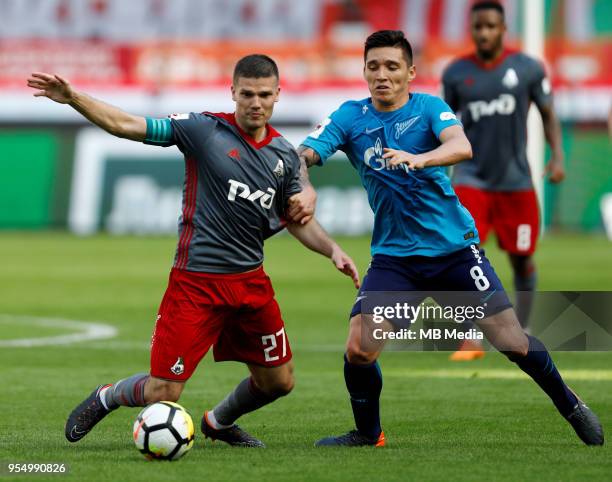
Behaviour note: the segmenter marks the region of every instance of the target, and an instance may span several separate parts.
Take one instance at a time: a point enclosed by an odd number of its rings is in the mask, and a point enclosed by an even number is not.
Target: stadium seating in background
[[[167,87],[206,86],[227,82],[235,59],[247,52],[264,51],[279,59],[286,88],[300,89],[357,85],[361,81],[362,44],[365,35],[378,28],[399,28],[406,31],[415,48],[420,83],[435,89],[440,71],[452,56],[469,51],[468,13],[472,0],[314,0],[303,2],[287,0],[172,0],[48,0],[44,2],[29,0],[4,0],[0,26],[0,87],[23,85],[23,78],[32,70],[58,71],[82,85],[99,85],[105,88],[140,87],[162,89]],[[547,58],[555,85],[586,88],[612,84],[612,40],[612,2],[597,0],[547,0]],[[510,42],[517,44],[520,37],[521,16],[519,0],[506,0]]]

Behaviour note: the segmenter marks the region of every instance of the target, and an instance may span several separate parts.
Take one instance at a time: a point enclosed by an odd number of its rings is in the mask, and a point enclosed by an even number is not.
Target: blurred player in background
[[[57,102],[69,105],[95,124],[116,136],[160,146],[176,145],[185,156],[186,170],[178,246],[167,289],[161,304],[152,338],[150,373],[140,373],[112,384],[99,386],[69,415],[64,433],[70,442],[78,442],[105,416],[120,406],[144,406],[156,401],[176,401],[200,361],[213,344],[215,361],[235,360],[247,364],[250,374],[214,409],[204,413],[201,424],[204,435],[233,445],[261,447],[263,443],[237,426],[234,422],[242,415],[257,409],[290,392],[294,384],[292,355],[281,315],[270,280],[262,269],[264,240],[285,228],[285,212],[290,204],[296,221],[287,225],[288,230],[305,246],[331,259],[338,270],[353,278],[356,288],[360,283],[354,263],[313,219],[314,189],[299,182],[300,161],[292,145],[267,123],[279,96],[279,74],[275,62],[267,56],[251,55],[240,60],[235,66],[232,89],[235,110],[234,114],[190,113],[159,119],[134,116],[77,91],[62,77],[41,73],[33,73],[27,84],[38,91],[34,96],[45,96]]]
[[[485,318],[478,323],[488,340],[533,379],[552,400],[558,410],[585,443],[591,445],[603,445],[603,430],[595,414],[567,387],[545,347],[537,338],[525,335],[501,283],[486,257],[476,246],[479,241],[473,218],[459,202],[443,167],[471,158],[471,148],[460,123],[448,105],[436,96],[410,92],[410,85],[415,77],[411,46],[401,31],[377,31],[365,41],[364,74],[372,98],[345,102],[305,140],[298,150],[302,159],[302,176],[307,177],[307,166],[322,164],[339,149],[345,152],[365,187],[375,218],[371,247],[372,260],[350,315],[349,332],[344,359],[344,375],[357,428],[343,435],[324,438],[316,443],[320,446],[384,446],[385,438],[380,424],[379,403],[382,386],[382,374],[377,360],[384,346],[384,340],[375,345],[367,340],[370,315],[362,310],[363,299],[375,298],[375,292],[410,292],[417,298],[419,291],[465,291],[462,302],[469,306],[480,305],[485,307]]]
[[[508,253],[513,270],[517,315],[523,328],[527,326],[537,279],[537,273],[533,258],[539,231],[539,210],[526,153],[528,112],[531,102],[535,103],[542,117],[546,139],[551,149],[551,157],[546,167],[551,183],[560,183],[565,177],[560,123],[554,112],[551,86],[543,65],[538,61],[520,52],[504,48],[503,38],[506,30],[504,8],[495,1],[475,3],[471,10],[471,31],[476,50],[475,54],[455,60],[448,66],[443,75],[444,98],[452,109],[459,113],[473,151],[473,159],[455,166],[453,173],[453,184],[460,201],[474,217],[481,242],[485,242],[491,229],[495,231],[500,247]],[[450,358],[455,361],[470,360],[485,356],[479,341],[466,340]]]

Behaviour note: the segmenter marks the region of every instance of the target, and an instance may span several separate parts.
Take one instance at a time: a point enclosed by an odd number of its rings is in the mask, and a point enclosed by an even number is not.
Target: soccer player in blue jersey
[[[455,291],[496,293],[479,326],[492,344],[531,377],[552,400],[558,410],[585,443],[591,445],[603,445],[603,430],[597,416],[567,387],[543,344],[537,339],[524,333],[497,276],[483,252],[478,249],[479,238],[472,216],[459,202],[443,168],[471,157],[471,146],[451,108],[441,98],[410,92],[410,84],[415,77],[410,44],[401,31],[378,31],[366,39],[364,57],[364,76],[371,94],[371,98],[343,103],[299,148],[302,178],[307,177],[307,167],[324,163],[336,150],[342,150],[358,173],[365,188],[375,216],[374,231],[371,245],[372,261],[350,315],[350,326],[344,361],[344,374],[357,429],[343,435],[328,437],[316,442],[320,446],[383,446],[385,442],[379,416],[379,400],[382,388],[382,374],[377,360],[383,348],[383,342],[374,345],[366,343],[368,318],[362,310],[362,300],[375,291]]]

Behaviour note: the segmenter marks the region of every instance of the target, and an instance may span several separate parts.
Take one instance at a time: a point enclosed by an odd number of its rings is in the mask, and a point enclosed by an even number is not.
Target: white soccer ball
[[[194,425],[191,417],[183,407],[173,402],[164,401],[154,403],[144,408],[139,414],[133,426],[133,439],[138,450],[148,459],[177,460],[190,450],[194,441]]]

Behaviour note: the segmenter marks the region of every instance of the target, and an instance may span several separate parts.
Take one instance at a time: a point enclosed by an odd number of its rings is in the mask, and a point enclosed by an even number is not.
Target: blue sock
[[[379,400],[382,387],[382,374],[378,362],[366,365],[350,364],[345,354],[344,359],[344,375],[347,389],[350,395],[352,408],[357,429],[363,435],[372,439],[378,439],[381,431],[379,408]]]
[[[562,416],[567,417],[572,411],[578,401],[574,394],[572,393],[564,382],[549,354],[542,342],[534,337],[528,335],[529,343],[529,352],[525,357],[519,358],[511,358],[518,366],[534,380],[551,399]]]

